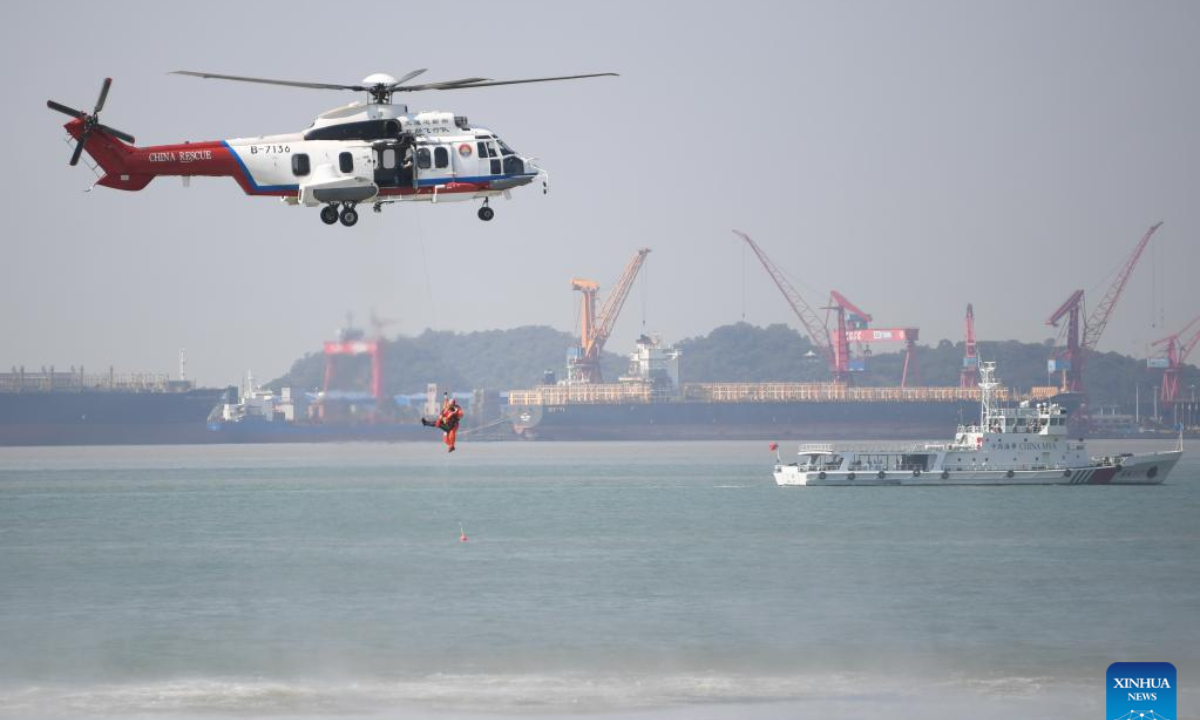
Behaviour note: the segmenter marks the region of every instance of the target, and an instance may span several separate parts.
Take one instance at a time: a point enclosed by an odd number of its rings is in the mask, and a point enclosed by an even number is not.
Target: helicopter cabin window
[[[339,154],[339,167],[342,173],[351,173],[353,170],[353,155],[349,152],[343,152]]]
[[[431,156],[429,148],[425,147],[417,149],[416,155],[417,161],[417,165],[419,169],[429,169],[431,166]]]
[[[314,129],[305,133],[305,140],[340,140],[363,139],[370,140],[395,138],[400,134],[401,128],[400,123],[393,119],[343,123]]]
[[[396,149],[388,147],[381,151],[381,165],[384,169],[391,170],[395,169],[396,165]]]
[[[295,176],[305,176],[309,174],[310,170],[310,163],[308,154],[301,153],[292,155],[292,171]]]
[[[439,146],[434,149],[434,164],[436,168],[446,168],[449,164],[449,153],[446,147]]]

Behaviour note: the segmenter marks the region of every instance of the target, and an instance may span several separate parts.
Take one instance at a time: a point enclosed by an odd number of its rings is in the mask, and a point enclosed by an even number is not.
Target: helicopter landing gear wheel
[[[326,205],[320,212],[321,219],[325,224],[330,225],[335,224],[338,220],[338,211],[334,205]]]
[[[486,222],[492,220],[495,214],[493,209],[486,205],[485,205],[479,209],[477,214],[479,219]]]
[[[358,222],[358,214],[353,205],[351,204],[345,204],[340,214],[340,220],[342,224],[347,227],[352,227]]]

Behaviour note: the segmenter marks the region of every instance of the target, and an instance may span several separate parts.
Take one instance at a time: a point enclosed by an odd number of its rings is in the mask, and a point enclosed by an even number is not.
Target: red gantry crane
[[[900,387],[906,387],[911,370],[915,377],[915,366],[912,362],[919,333],[918,328],[873,328],[867,327],[874,317],[859,308],[838,291],[831,290],[831,304],[826,309],[836,314],[837,328],[834,338],[838,345],[839,356],[848,358],[848,367],[850,371],[865,371],[865,357],[870,354],[869,342],[901,342],[905,344],[905,356]],[[851,357],[849,347],[852,342],[860,349],[860,359],[857,363]]]
[[[365,339],[363,331],[352,326],[352,318],[348,313],[346,327],[340,332],[338,340],[325,342],[323,347],[326,361],[322,395],[328,395],[336,372],[336,358],[344,356],[357,356],[366,355],[370,356],[371,380],[370,392],[375,401],[372,417],[376,417],[386,406],[384,395],[382,374],[383,352],[382,328],[392,322],[379,320],[372,311],[371,319],[377,335],[371,339]]]
[[[1190,353],[1200,341],[1200,326],[1189,337],[1188,332],[1200,322],[1200,315],[1190,321],[1181,331],[1154,342],[1152,346],[1166,345],[1166,357],[1156,363],[1152,360],[1147,363],[1152,367],[1162,367],[1164,372],[1159,395],[1160,401],[1165,408],[1173,407],[1178,397],[1179,383],[1181,367]]]
[[[1057,327],[1064,316],[1068,318],[1065,347],[1056,353],[1050,364],[1051,372],[1062,372],[1062,388],[1063,392],[1084,393],[1083,376],[1087,355],[1095,349],[1128,280],[1149,241],[1163,223],[1159,222],[1150,227],[1135,247],[1099,304],[1083,322],[1084,290],[1076,290],[1046,321],[1048,325]]]
[[[974,321],[973,305],[969,303],[966,310],[965,325],[965,349],[962,368],[960,372],[960,388],[975,388],[979,382],[979,360],[977,351]]]
[[[648,248],[640,248],[628,264],[621,276],[597,313],[596,308],[596,296],[600,286],[594,281],[575,277],[571,281],[572,289],[582,292],[581,324],[580,333],[581,345],[568,359],[568,380],[572,382],[589,383],[603,382],[600,364],[601,353],[646,256],[652,251]]]

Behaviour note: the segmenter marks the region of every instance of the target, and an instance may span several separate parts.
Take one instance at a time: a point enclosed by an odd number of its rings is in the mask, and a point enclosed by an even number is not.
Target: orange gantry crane
[[[613,289],[597,312],[596,299],[600,286],[594,281],[582,278],[572,278],[571,286],[582,293],[581,322],[580,332],[581,344],[568,358],[568,381],[583,383],[599,383],[603,381],[600,365],[601,353],[646,256],[652,251],[648,248],[640,248],[626,267]]]
[[[1164,373],[1159,393],[1160,401],[1165,408],[1171,408],[1177,400],[1181,367],[1190,353],[1200,341],[1200,316],[1196,316],[1180,331],[1154,342],[1152,346],[1166,345],[1166,356],[1157,363],[1148,360],[1149,367],[1161,367]],[[1194,326],[1197,326],[1195,331],[1188,335]]]
[[[1062,318],[1067,317],[1065,346],[1056,352],[1050,363],[1050,372],[1062,372],[1062,388],[1064,392],[1085,393],[1083,377],[1087,356],[1095,349],[1130,276],[1150,240],[1163,223],[1159,222],[1149,228],[1140,240],[1120,270],[1099,304],[1084,322],[1084,290],[1076,290],[1051,316],[1045,323],[1057,328]]]

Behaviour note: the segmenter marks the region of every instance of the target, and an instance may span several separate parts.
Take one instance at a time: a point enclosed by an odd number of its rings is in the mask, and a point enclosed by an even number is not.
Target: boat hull
[[[776,464],[774,474],[778,486],[810,486],[855,487],[876,486],[995,486],[1078,485],[1154,485],[1163,483],[1182,455],[1182,450],[1123,457],[1119,463],[1062,469],[1030,470],[967,470],[953,471],[933,470],[925,472],[846,471],[808,471],[793,465]]]

